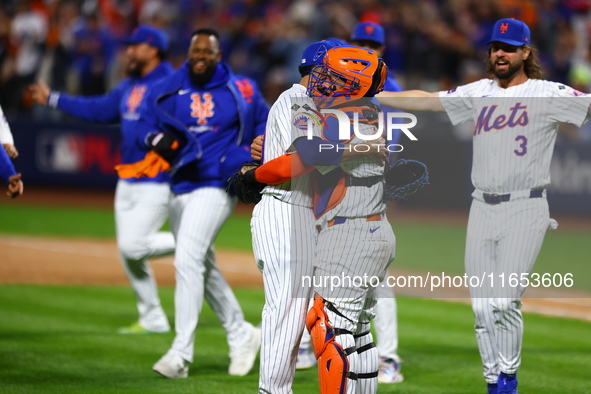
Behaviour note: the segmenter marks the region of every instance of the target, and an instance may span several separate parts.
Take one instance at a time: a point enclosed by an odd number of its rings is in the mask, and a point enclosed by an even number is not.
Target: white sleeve
[[[591,95],[580,92],[566,85],[553,82],[548,82],[550,91],[550,98],[546,106],[549,118],[555,122],[567,122],[579,127],[586,121],[591,103]]]
[[[460,86],[454,89],[439,92],[439,99],[453,125],[456,125],[473,119],[473,102],[472,97],[474,97],[474,92],[478,90],[479,81],[466,85]]]
[[[3,144],[9,144],[14,145],[14,141],[9,125],[3,112],[1,106],[0,109],[0,143]]]

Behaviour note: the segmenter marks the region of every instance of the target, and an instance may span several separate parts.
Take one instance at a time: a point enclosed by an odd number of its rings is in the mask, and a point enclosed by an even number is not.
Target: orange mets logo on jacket
[[[147,85],[135,85],[130,94],[126,102],[128,108],[128,112],[132,113],[136,112],[137,109],[140,105],[147,88]]]
[[[206,124],[210,117],[214,116],[214,110],[215,105],[212,99],[213,97],[211,93],[203,93],[202,95],[198,93],[194,93],[190,96],[192,101],[190,106],[191,110],[191,117],[197,118],[197,124]]]

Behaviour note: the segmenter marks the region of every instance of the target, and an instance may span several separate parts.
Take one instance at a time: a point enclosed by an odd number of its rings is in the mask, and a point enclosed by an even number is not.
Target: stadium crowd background
[[[62,116],[59,112],[33,106],[25,88],[37,78],[42,78],[54,89],[82,95],[103,94],[124,77],[125,47],[118,42],[139,23],[164,28],[172,41],[168,60],[176,67],[185,60],[191,32],[200,27],[215,27],[221,34],[224,58],[238,74],[249,76],[258,82],[268,102],[272,103],[284,89],[300,79],[296,67],[303,50],[309,43],[329,37],[347,39],[358,21],[373,21],[384,26],[387,38],[386,63],[405,89],[444,90],[479,79],[485,75],[486,44],[494,21],[510,15],[530,25],[533,45],[538,48],[546,79],[565,83],[583,92],[591,92],[591,0],[292,0],[0,0],[0,103],[9,118],[31,114],[40,121],[48,117],[56,120]],[[566,132],[567,138],[591,143],[591,132],[577,131]]]

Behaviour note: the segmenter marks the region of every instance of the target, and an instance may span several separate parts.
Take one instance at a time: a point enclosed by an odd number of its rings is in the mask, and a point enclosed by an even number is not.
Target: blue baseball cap
[[[357,25],[354,30],[351,37],[351,41],[366,40],[373,41],[378,43],[383,46],[385,45],[385,33],[383,27],[375,23],[371,22],[364,22]]]
[[[506,18],[500,20],[495,23],[491,39],[487,44],[497,41],[500,42],[515,46],[528,45],[530,44],[530,31],[528,26],[522,21],[511,18]]]
[[[338,46],[335,42],[326,40],[327,41],[319,41],[312,44],[307,47],[304,51],[301,59],[300,66],[307,66],[323,64],[322,63],[325,55],[328,50],[336,46]]]
[[[145,43],[149,45],[153,46],[163,51],[167,51],[169,42],[167,35],[163,31],[159,29],[144,25],[141,25],[134,29],[131,35],[121,40],[122,43],[129,44],[136,44]]]

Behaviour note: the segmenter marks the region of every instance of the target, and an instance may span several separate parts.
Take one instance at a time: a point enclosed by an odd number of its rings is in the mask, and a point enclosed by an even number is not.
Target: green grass
[[[0,289],[0,392],[13,393],[186,393],[256,393],[258,361],[254,372],[244,377],[227,376],[228,357],[224,331],[212,311],[204,305],[197,331],[194,362],[191,366],[188,379],[173,381],[161,378],[151,370],[151,366],[170,346],[174,334],[129,336],[116,334],[116,329],[131,322],[136,316],[131,289],[120,287],[76,287],[4,285]],[[379,393],[432,394],[465,394],[484,393],[480,362],[472,327],[472,314],[469,306],[422,299],[399,299],[399,317],[400,356],[404,359],[403,370],[406,380],[400,385],[380,385]],[[527,393],[583,394],[589,392],[588,371],[591,367],[591,323],[527,314],[523,351],[523,364],[520,373],[520,391]],[[247,320],[255,323],[259,321],[264,298],[261,290],[237,289],[236,293],[242,305]],[[294,393],[318,393],[315,369],[296,373]],[[163,287],[161,294],[163,305],[172,322],[173,289]]]
[[[82,238],[115,238],[115,225],[113,209],[72,208],[29,206],[14,206],[6,205],[0,205],[0,234],[10,234],[36,236],[67,237]],[[227,221],[217,237],[216,247],[241,250],[251,250],[250,217],[243,215],[236,214]],[[163,229],[170,229],[167,222]]]

